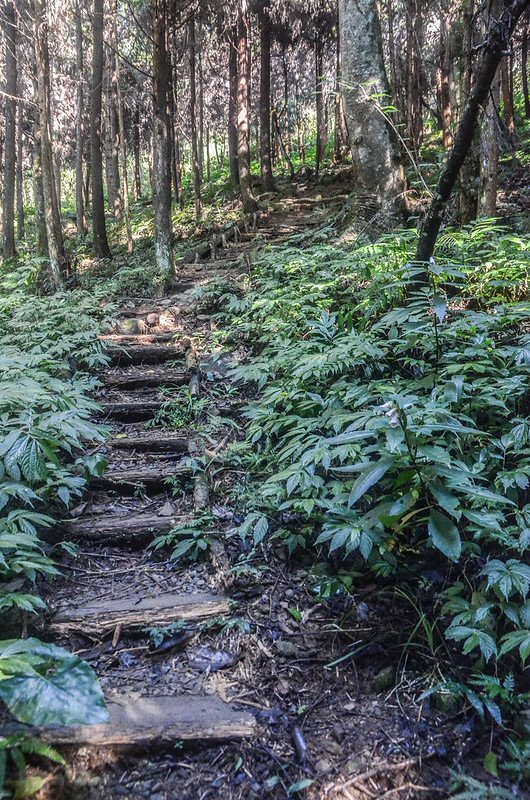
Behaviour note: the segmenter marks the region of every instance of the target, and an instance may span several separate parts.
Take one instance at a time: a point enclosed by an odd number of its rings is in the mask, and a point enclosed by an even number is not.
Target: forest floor
[[[250,798],[304,797],[331,800],[445,798],[449,772],[472,759],[480,734],[457,708],[438,710],[433,702],[419,699],[425,678],[414,670],[414,648],[405,649],[398,664],[391,646],[403,627],[403,613],[385,593],[368,586],[360,594],[318,600],[307,578],[307,564],[289,562],[283,548],[268,551],[244,569],[233,568],[245,545],[231,538],[192,564],[168,560],[168,549],[153,550],[148,545],[196,512],[208,513],[226,530],[241,519],[233,491],[245,478],[223,455],[230,443],[244,438],[241,389],[231,383],[228,366],[248,355],[240,350],[230,353],[218,348],[215,323],[201,306],[198,291],[220,277],[237,284],[246,279],[253,250],[301,230],[316,229],[342,204],[344,186],[332,182],[328,187],[301,188],[296,195],[279,200],[245,233],[198,260],[180,265],[179,286],[162,299],[135,297],[123,301],[114,334],[107,336],[112,363],[103,374],[98,396],[111,436],[102,448],[109,465],[65,523],[66,538],[78,542],[78,552],[63,559],[60,578],[46,587],[46,601],[54,611],[41,635],[76,652],[95,669],[112,710],[111,725],[57,732],[50,737],[67,749],[68,768],[59,768],[39,796],[74,800]],[[187,418],[180,405],[163,405],[183,386],[189,386]],[[198,455],[205,455],[209,467],[204,472],[196,467]]]

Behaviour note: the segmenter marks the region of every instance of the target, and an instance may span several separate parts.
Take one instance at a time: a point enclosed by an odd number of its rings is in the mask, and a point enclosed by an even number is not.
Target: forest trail
[[[215,486],[209,486],[206,471],[194,471],[192,460],[205,451],[211,464],[232,439],[241,438],[243,423],[237,413],[242,401],[230,392],[225,374],[229,355],[211,350],[209,338],[215,326],[209,315],[199,313],[196,292],[221,276],[237,282],[242,273],[247,275],[252,251],[263,242],[275,242],[326,223],[326,215],[342,206],[343,196],[286,198],[277,209],[259,218],[255,229],[241,227],[231,242],[217,240],[181,265],[177,290],[160,299],[132,298],[123,304],[115,331],[106,337],[111,363],[101,376],[102,387],[97,394],[111,436],[100,449],[109,463],[104,475],[94,479],[87,494],[64,525],[64,536],[78,545],[76,556],[64,558],[61,578],[47,589],[47,602],[54,611],[46,631],[47,638],[72,650],[89,662],[98,675],[110,709],[110,724],[46,732],[45,737],[57,745],[72,747],[69,776],[60,796],[89,798],[148,797],[157,800],[175,797],[209,797],[198,790],[201,779],[179,751],[184,742],[208,744],[254,738],[257,733],[257,706],[234,674],[252,674],[252,653],[239,632],[253,627],[231,592],[230,560],[222,545],[213,547],[208,559],[188,565],[168,560],[168,551],[148,549],[153,540],[189,518],[193,511],[227,514],[218,489],[237,480],[237,475],[223,476],[222,468],[213,470]],[[165,389],[188,387],[185,397],[191,411],[179,428],[176,416],[165,417],[172,427],[164,427]],[[164,777],[155,760],[166,752],[173,760]],[[238,797],[243,787],[234,786],[214,796]],[[192,425],[200,420],[202,433],[195,433]],[[163,637],[156,632],[174,625]],[[104,763],[112,769],[97,769]]]

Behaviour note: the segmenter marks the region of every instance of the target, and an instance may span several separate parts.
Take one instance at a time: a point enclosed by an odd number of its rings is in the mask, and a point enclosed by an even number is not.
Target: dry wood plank
[[[122,450],[152,453],[188,453],[189,447],[189,438],[181,436],[173,436],[169,435],[158,438],[150,437],[137,437],[133,436],[129,437],[125,436],[112,438],[105,443],[112,448]]]
[[[182,478],[191,474],[191,467],[180,464],[166,464],[160,465],[146,464],[139,468],[122,470],[108,471],[102,476],[94,476],[90,481],[91,486],[106,489],[120,487],[122,491],[127,491],[127,487],[135,488],[141,486],[153,488],[163,486],[168,479],[175,478]]]
[[[128,365],[161,363],[172,360],[182,360],[182,350],[179,346],[175,346],[167,344],[132,344],[122,346],[112,345],[107,348],[107,354],[111,360],[111,364],[117,366]]]
[[[141,544],[146,541],[150,541],[156,536],[169,532],[178,521],[178,517],[167,517],[137,514],[139,515],[122,515],[112,516],[106,515],[102,518],[85,518],[63,523],[61,527],[61,535],[75,541],[93,541],[97,543],[113,543],[122,542],[132,544]]]
[[[136,402],[112,402],[100,403],[103,415],[106,417],[111,417],[115,419],[131,421],[141,421],[151,419],[161,408],[163,404],[162,401],[138,401]]]
[[[123,597],[87,604],[57,612],[52,618],[51,627],[56,629],[80,631],[87,634],[108,635],[114,631],[117,625],[121,626],[122,630],[142,628],[146,626],[155,626],[166,625],[183,620],[190,621],[229,614],[230,608],[227,597],[210,593],[186,593],[178,594],[173,592],[152,596],[139,596]]]
[[[181,386],[187,384],[190,379],[190,374],[189,370],[183,368],[179,369],[167,368],[161,371],[153,371],[139,369],[132,372],[119,372],[103,374],[101,379],[106,388],[113,389],[131,389],[148,387],[171,386]]]
[[[217,697],[209,696],[180,695],[147,697],[131,697],[115,695],[108,699],[110,721],[106,724],[60,728],[44,728],[40,730],[40,738],[59,746],[90,746],[96,748],[147,748],[151,746],[170,745],[177,741],[200,742],[215,742],[251,737],[257,732],[255,718],[247,712],[236,711]]]
[[[166,333],[134,334],[122,334],[116,333],[101,335],[100,339],[104,342],[110,345],[117,344],[122,345],[147,344],[168,343],[174,340],[175,336],[174,332]]]

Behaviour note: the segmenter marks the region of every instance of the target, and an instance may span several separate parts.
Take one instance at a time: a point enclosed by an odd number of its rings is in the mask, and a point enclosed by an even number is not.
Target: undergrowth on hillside
[[[17,267],[6,265],[0,282],[0,554],[0,607],[3,635],[11,637],[0,642],[0,696],[18,721],[39,725],[49,723],[69,724],[105,721],[107,714],[101,690],[91,669],[77,657],[56,646],[32,638],[19,639],[24,615],[32,615],[45,607],[36,587],[39,578],[51,578],[57,573],[52,548],[42,537],[60,540],[57,521],[84,488],[88,474],[100,472],[104,465],[98,458],[82,454],[87,442],[101,441],[104,433],[91,420],[97,407],[88,395],[96,383],[89,370],[107,362],[97,334],[108,313],[98,297],[81,291],[63,292],[45,298],[35,292],[39,264],[29,259]],[[11,746],[3,740],[0,767],[8,749],[16,754],[18,743]],[[28,753],[32,746],[25,744]]]
[[[206,299],[217,302],[229,342],[253,343],[253,358],[235,370],[234,378],[254,386],[258,398],[248,408],[249,469],[254,473],[244,495],[248,513],[238,532],[257,548],[269,543],[284,545],[291,555],[304,550],[353,575],[352,593],[363,579],[418,588],[428,581],[437,616],[442,616],[448,662],[430,670],[426,694],[440,692],[461,697],[481,717],[498,725],[515,721],[514,752],[519,752],[526,735],[517,713],[528,700],[523,671],[530,655],[530,569],[527,556],[530,543],[530,427],[528,420],[530,357],[530,303],[526,302],[530,249],[530,237],[515,236],[490,219],[457,231],[448,231],[441,237],[428,289],[410,291],[416,271],[411,261],[417,233],[406,230],[350,251],[330,243],[302,245],[301,240],[262,251],[245,292],[240,295],[218,284]]]

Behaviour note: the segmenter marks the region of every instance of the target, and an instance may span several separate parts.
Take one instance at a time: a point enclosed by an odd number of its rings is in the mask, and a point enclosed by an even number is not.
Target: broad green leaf
[[[393,459],[382,459],[379,461],[368,465],[360,474],[353,484],[349,498],[349,505],[353,505],[373,486],[381,479],[394,464]]]
[[[31,638],[20,642],[0,642],[0,667],[6,654],[19,654],[28,660],[27,672],[0,681],[0,696],[18,721],[38,726],[88,724],[102,723],[108,721],[108,714],[102,692],[95,674],[88,664],[60,647]]]
[[[433,508],[430,513],[428,524],[428,533],[435,547],[450,559],[456,561],[460,557],[461,551],[461,538],[458,530],[448,517]]]

